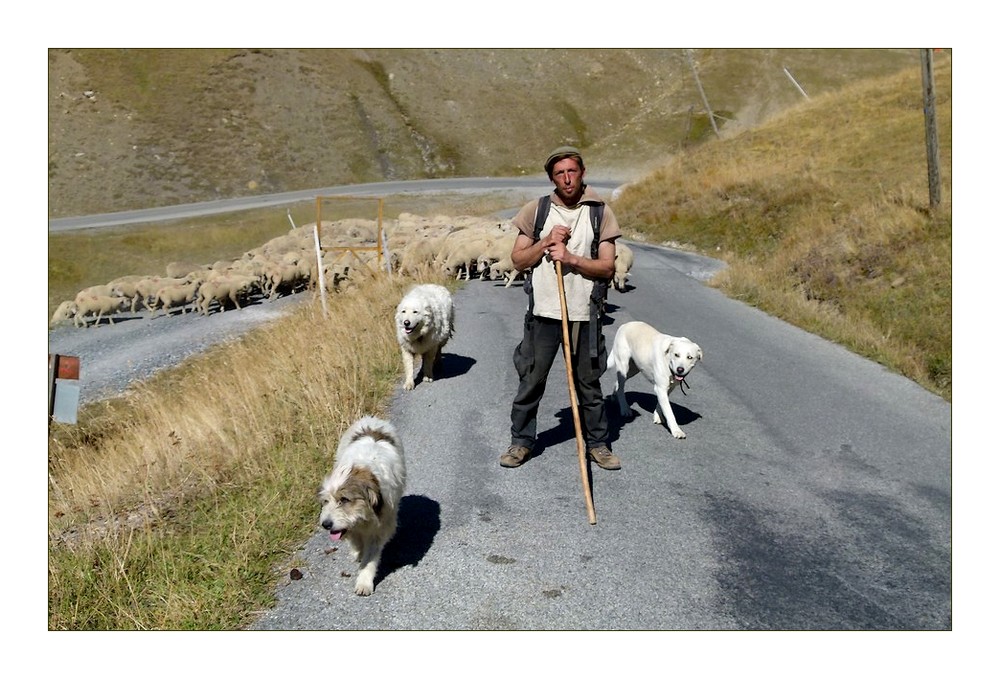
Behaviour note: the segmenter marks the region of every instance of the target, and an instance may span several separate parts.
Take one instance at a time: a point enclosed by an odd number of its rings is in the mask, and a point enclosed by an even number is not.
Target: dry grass
[[[951,61],[943,61],[936,67],[937,111],[943,202],[935,211],[928,208],[927,165],[919,69],[865,83],[838,94],[819,97],[752,131],[680,154],[675,161],[626,191],[615,207],[621,221],[653,241],[681,243],[726,260],[731,267],[713,282],[728,294],[876,360],[950,400],[951,394]]]
[[[239,627],[271,597],[276,565],[306,539],[315,521],[315,489],[330,465],[339,435],[358,415],[379,413],[399,378],[398,349],[390,317],[407,281],[374,276],[366,283],[331,299],[327,318],[315,304],[226,346],[214,349],[156,377],[128,396],[82,409],[77,427],[54,425],[49,442],[49,622],[51,629],[227,629]],[[342,324],[342,318],[367,319],[360,324]]]

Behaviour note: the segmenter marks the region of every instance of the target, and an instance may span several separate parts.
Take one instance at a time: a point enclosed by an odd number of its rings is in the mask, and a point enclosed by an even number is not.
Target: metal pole
[[[327,317],[327,309],[323,261],[320,239],[319,224],[317,223],[314,228],[314,241],[317,260],[318,284],[320,291],[321,300],[324,316]]]
[[[322,196],[316,196],[316,221],[314,227],[314,241],[317,259],[317,267],[321,300],[324,317],[327,318],[327,308],[323,267],[322,251],[320,239],[321,211]]]

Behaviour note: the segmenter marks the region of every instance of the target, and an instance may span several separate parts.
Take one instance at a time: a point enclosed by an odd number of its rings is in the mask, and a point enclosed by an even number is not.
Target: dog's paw
[[[429,376],[424,375],[423,380],[426,383],[432,383],[434,380],[434,378]]]
[[[408,391],[413,390],[415,386],[415,382],[411,379],[405,382],[403,386],[404,390]]]
[[[372,582],[359,579],[356,583],[354,589],[356,595],[363,596],[370,596],[373,592],[374,587]]]
[[[679,428],[671,431],[674,438],[680,439],[684,439],[688,436]]]

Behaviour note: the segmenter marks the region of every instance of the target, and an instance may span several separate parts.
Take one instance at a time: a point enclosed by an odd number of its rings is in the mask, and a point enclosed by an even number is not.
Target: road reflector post
[[[76,424],[80,393],[79,377],[80,371],[80,361],[78,357],[55,354],[49,354],[49,374],[48,417],[54,421],[69,424]]]

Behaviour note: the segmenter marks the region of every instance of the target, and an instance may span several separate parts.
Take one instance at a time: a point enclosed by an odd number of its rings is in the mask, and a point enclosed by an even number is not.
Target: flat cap
[[[556,162],[569,157],[574,157],[578,159],[582,167],[582,156],[580,151],[576,147],[570,146],[561,146],[550,153],[545,163],[544,168],[547,174],[551,177],[551,168]]]

